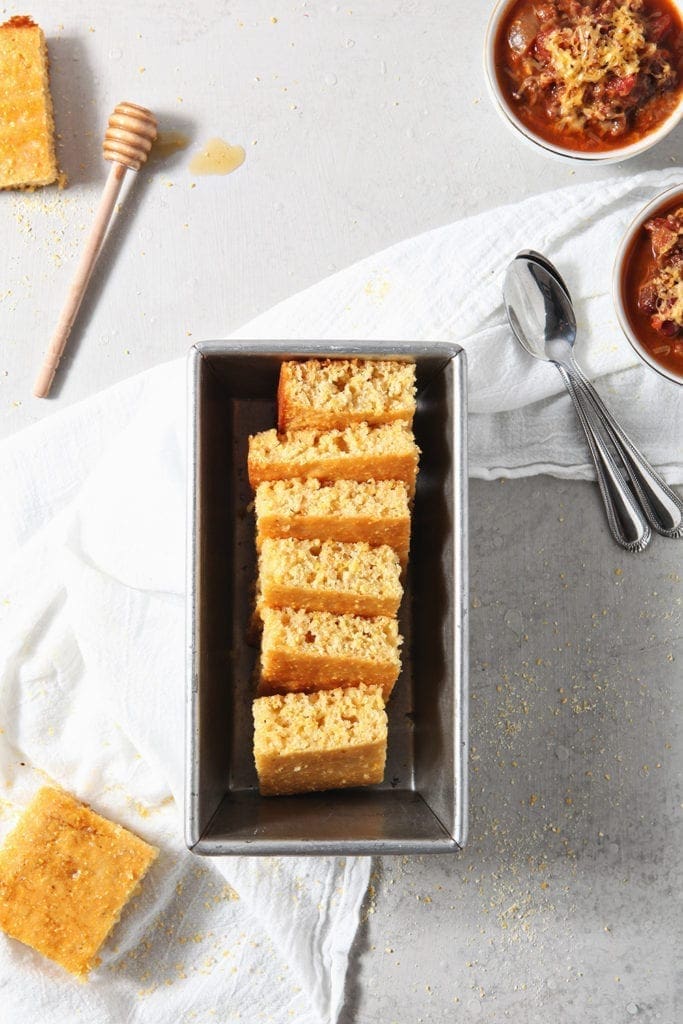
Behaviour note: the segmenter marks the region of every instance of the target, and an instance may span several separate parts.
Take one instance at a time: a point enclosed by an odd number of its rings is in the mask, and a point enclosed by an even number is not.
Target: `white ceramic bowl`
[[[683,377],[659,363],[641,343],[629,317],[624,299],[624,279],[627,262],[633,246],[646,221],[662,208],[669,207],[678,195],[683,206],[683,184],[671,188],[659,194],[638,213],[629,226],[619,246],[614,264],[612,288],[614,305],[621,328],[635,351],[643,361],[665,378],[679,385],[683,385]]]
[[[502,119],[521,140],[553,158],[572,163],[616,163],[639,155],[652,148],[675,128],[683,116],[683,97],[667,119],[657,128],[633,143],[618,148],[595,152],[578,151],[556,145],[540,136],[524,124],[509,104],[499,84],[495,61],[495,45],[501,25],[507,13],[516,0],[498,0],[489,20],[486,32],[484,50],[484,67],[487,86],[495,107]],[[682,7],[680,0],[676,0],[677,6]]]

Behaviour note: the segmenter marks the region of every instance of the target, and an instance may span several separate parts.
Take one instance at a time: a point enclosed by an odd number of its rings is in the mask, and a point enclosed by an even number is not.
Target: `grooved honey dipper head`
[[[132,170],[138,170],[146,160],[157,134],[157,126],[156,119],[150,111],[135,104],[125,102],[118,104],[109,119],[103,145],[103,152],[105,159],[120,163]]]

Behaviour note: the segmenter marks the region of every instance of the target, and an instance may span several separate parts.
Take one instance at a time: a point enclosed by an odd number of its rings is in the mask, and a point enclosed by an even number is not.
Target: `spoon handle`
[[[621,472],[603,439],[593,428],[589,415],[583,406],[579,387],[565,367],[556,362],[558,370],[573,401],[580,422],[584,431],[595,467],[599,487],[603,500],[611,533],[617,543],[628,551],[635,552],[644,550],[651,538],[651,531]]]
[[[586,395],[600,418],[628,472],[633,487],[639,499],[645,514],[652,527],[666,537],[683,538],[683,500],[670,488],[633,443],[606,407],[596,390],[575,362],[572,367],[572,378],[576,387]]]

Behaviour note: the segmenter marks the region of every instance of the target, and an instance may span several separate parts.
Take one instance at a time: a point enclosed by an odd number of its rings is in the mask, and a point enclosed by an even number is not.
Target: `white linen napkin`
[[[681,389],[642,364],[620,330],[611,299],[612,266],[621,237],[639,210],[659,192],[683,182],[683,167],[610,179],[543,194],[436,229],[370,257],[278,305],[237,332],[242,338],[438,340],[459,342],[468,352],[470,475],[487,479],[549,473],[558,477],[587,479],[595,476],[583,438],[575,424],[573,407],[555,367],[534,360],[513,340],[503,310],[501,288],[505,267],[518,250],[531,247],[549,256],[560,268],[574,299],[578,325],[576,356],[586,375],[595,380],[606,404],[639,446],[670,482],[683,482],[683,406]]]
[[[368,859],[196,859],[183,848],[180,807],[183,767],[185,365],[178,361],[160,366],[41,422],[0,445],[0,778],[4,784],[0,830],[7,833],[32,792],[49,778],[160,847],[162,853],[104,949],[102,964],[84,987],[19,943],[0,937],[0,983],[7,1020],[126,1022],[211,1019],[334,1024],[343,1001],[344,976],[370,869]],[[559,264],[576,298],[581,331],[580,360],[636,440],[674,483],[683,480],[680,392],[637,362],[619,333],[609,299],[610,255],[630,217],[656,192],[681,179],[682,171],[672,171],[563,190],[431,232],[362,262],[275,308],[242,330],[240,337],[453,340],[465,345],[470,366],[470,469],[477,476],[542,472],[584,478],[590,469],[558,374],[518,352],[505,325],[500,296],[501,273],[519,247],[540,248]]]
[[[36,787],[51,779],[161,848],[161,854],[104,950],[102,965],[84,987],[21,944],[0,937],[1,1019],[92,1023],[185,1020],[332,1022],[341,1007],[347,960],[369,874],[368,858],[221,859],[220,863],[197,858],[185,850],[182,836],[184,604],[184,366],[175,362],[71,409],[8,443],[0,451],[3,508],[0,592],[0,775],[4,784],[0,826],[6,833]],[[100,438],[98,446],[87,441],[90,431]]]

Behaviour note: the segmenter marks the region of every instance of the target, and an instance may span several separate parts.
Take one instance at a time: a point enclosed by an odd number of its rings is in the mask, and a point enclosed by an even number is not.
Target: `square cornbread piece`
[[[119,917],[124,906],[157,855],[157,850],[122,827],[103,818],[58,788],[44,787],[37,794],[0,850],[0,926],[7,934],[33,948],[77,976],[84,976],[98,963],[97,952]]]
[[[262,481],[297,478],[315,478],[325,480],[348,479],[361,481],[396,479],[406,482],[411,498],[414,492],[419,453],[412,431],[402,422],[372,426],[362,422],[337,430],[321,431],[309,429],[291,431],[280,435],[273,429],[251,436],[249,440],[248,469],[250,483],[254,489]]]
[[[330,689],[340,686],[357,685],[362,682],[381,686],[385,701],[389,697],[400,671],[399,647],[402,641],[396,620],[385,616],[369,618],[351,615],[336,615],[329,612],[287,608],[279,609],[262,606],[260,610],[263,623],[259,693],[283,693],[304,690]]]
[[[325,430],[335,428],[342,429],[350,424],[363,421],[374,425],[400,420],[411,426],[415,410],[415,367],[413,363],[389,360],[352,359],[312,359],[300,362],[288,360],[281,365],[278,390],[278,428],[280,432],[308,428]]]
[[[52,104],[49,88],[47,47],[43,32],[28,16],[16,16],[0,26],[0,188],[47,185],[55,181],[58,174],[54,148],[54,126]]]
[[[254,701],[254,754],[261,795],[282,795],[374,784],[383,781],[387,741],[387,719],[380,687],[361,685],[356,687],[307,694],[299,693],[260,698]]]
[[[266,538],[289,537],[304,539],[336,540],[348,542],[364,541],[371,545],[387,544],[396,551],[403,565],[407,562],[410,537],[410,516],[407,487],[402,480],[341,480],[325,482],[312,478],[268,481],[259,484],[256,490],[255,503],[258,550]]]
[[[259,562],[260,602],[272,607],[290,607],[367,616],[390,616],[396,614],[401,600],[400,563],[396,552],[388,546],[373,547],[363,542],[323,541],[288,539],[267,539],[263,542]]]

